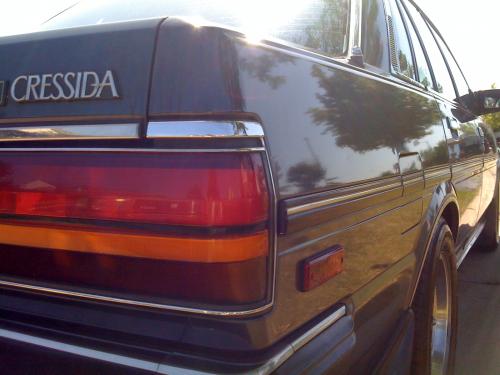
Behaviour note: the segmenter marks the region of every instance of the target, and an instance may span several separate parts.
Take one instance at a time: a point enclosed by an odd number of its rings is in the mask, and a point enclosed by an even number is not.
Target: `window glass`
[[[426,49],[437,84],[436,91],[443,94],[446,98],[454,99],[456,96],[453,84],[443,57],[427,24],[420,14],[412,4],[408,4],[408,9],[412,18],[423,41],[424,47]]]
[[[386,27],[385,12],[381,1],[375,0],[363,0],[362,7],[362,47],[365,63],[378,67],[386,71],[389,71],[389,55],[387,47],[388,43],[387,29]]]
[[[349,9],[348,0],[248,0],[241,1],[229,0],[121,0],[88,0],[80,2],[42,25],[42,29],[56,29],[163,16],[176,16],[187,17],[194,20],[201,19],[237,28],[255,38],[274,37],[332,56],[344,55],[347,50]]]
[[[441,38],[434,31],[434,34],[443,53],[450,69],[456,85],[459,96],[460,97],[464,95],[468,94],[469,90],[467,83],[462,73],[453,56]]]
[[[403,7],[401,7],[402,13],[409,31],[410,38],[412,42],[414,52],[416,61],[418,76],[418,81],[427,87],[433,87],[432,78],[428,64],[421,44],[419,40],[413,25],[409,19],[407,14]]]
[[[401,15],[397,6],[395,0],[390,0],[391,12],[392,19],[394,30],[396,45],[396,51],[399,68],[399,72],[406,76],[410,78],[415,79],[415,71],[413,61],[412,53],[408,37],[405,26],[402,20]]]

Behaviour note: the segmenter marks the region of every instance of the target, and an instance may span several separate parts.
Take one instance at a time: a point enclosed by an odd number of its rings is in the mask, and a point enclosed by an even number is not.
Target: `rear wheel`
[[[412,367],[413,374],[423,375],[428,374],[453,374],[456,343],[457,311],[457,302],[456,291],[457,279],[456,262],[452,232],[444,219],[439,220],[421,276],[413,306],[415,314],[415,334]]]

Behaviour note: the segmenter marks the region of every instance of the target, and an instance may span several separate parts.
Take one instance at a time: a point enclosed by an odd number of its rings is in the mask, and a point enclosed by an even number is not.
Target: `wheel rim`
[[[434,290],[432,337],[431,353],[432,357],[431,374],[447,374],[448,360],[450,344],[451,324],[451,286],[449,262],[448,258],[441,252],[439,259],[436,275],[436,280]]]

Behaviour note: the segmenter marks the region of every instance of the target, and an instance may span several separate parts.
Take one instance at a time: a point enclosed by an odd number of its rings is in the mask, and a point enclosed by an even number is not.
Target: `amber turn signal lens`
[[[333,248],[326,250],[307,259],[302,262],[302,283],[301,287],[302,291],[308,291],[317,287],[336,276],[343,271],[344,251],[343,247],[338,246],[333,247]]]
[[[51,249],[120,256],[177,261],[211,263],[238,262],[268,255],[268,232],[264,231],[249,235],[225,236],[218,238],[205,238],[179,237],[107,232],[51,227],[42,227],[22,225],[0,224],[0,243],[18,246],[37,247]]]

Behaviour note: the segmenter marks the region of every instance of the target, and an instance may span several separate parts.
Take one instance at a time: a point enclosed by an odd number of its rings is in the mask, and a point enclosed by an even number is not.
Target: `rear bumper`
[[[353,322],[350,316],[346,315],[346,307],[342,306],[296,339],[286,345],[279,351],[259,366],[253,369],[244,369],[241,373],[269,374],[273,372],[287,374],[300,373],[314,369],[337,369],[339,373],[343,373],[347,367],[347,359],[355,344],[355,337],[353,329]],[[216,369],[191,369],[171,364],[168,360],[160,359],[146,359],[115,353],[111,350],[98,349],[84,345],[63,342],[53,337],[49,338],[26,332],[22,332],[9,328],[0,327],[0,345],[8,351],[23,352],[28,359],[36,358],[36,353],[43,353],[46,362],[50,361],[64,363],[68,356],[81,363],[82,368],[100,368],[105,374],[108,367],[111,372],[120,368],[121,373],[153,373],[174,375],[179,374],[189,374],[196,375],[222,373]],[[21,360],[11,357],[12,366],[22,365]]]

